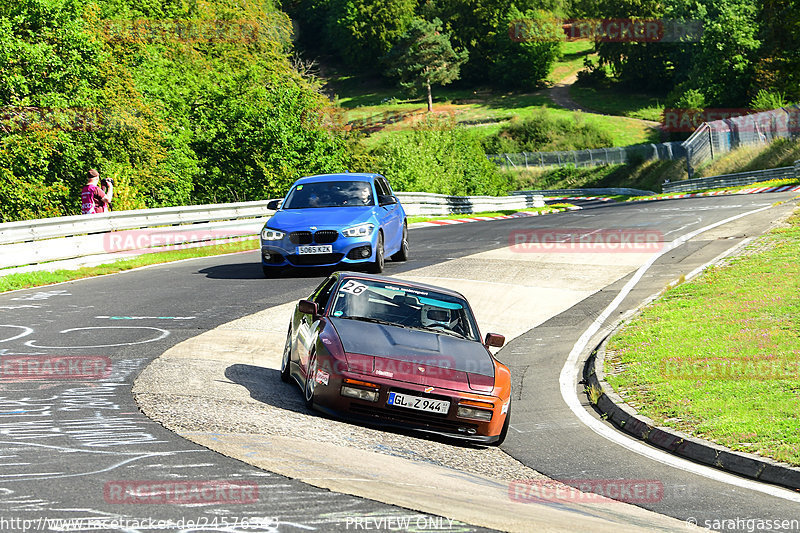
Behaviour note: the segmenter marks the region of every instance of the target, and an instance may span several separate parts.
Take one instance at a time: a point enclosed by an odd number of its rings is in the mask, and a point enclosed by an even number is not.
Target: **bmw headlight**
[[[266,241],[275,241],[283,239],[285,235],[285,233],[265,227],[261,231],[261,238]]]
[[[372,234],[374,230],[374,225],[370,223],[366,223],[342,230],[342,234],[346,237],[366,237]]]

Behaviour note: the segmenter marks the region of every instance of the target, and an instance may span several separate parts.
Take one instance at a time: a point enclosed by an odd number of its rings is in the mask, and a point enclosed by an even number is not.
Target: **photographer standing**
[[[111,210],[110,204],[113,197],[113,180],[109,178],[102,180],[104,189],[98,186],[99,176],[99,172],[92,168],[88,173],[87,183],[83,188],[81,192],[81,205],[83,214],[90,214],[106,212]]]

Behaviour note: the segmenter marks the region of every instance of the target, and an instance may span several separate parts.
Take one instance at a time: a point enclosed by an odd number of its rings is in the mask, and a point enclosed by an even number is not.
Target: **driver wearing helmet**
[[[428,328],[439,326],[452,331],[458,332],[457,328],[459,320],[455,313],[448,309],[427,305],[423,305],[422,310],[421,322],[423,327]]]

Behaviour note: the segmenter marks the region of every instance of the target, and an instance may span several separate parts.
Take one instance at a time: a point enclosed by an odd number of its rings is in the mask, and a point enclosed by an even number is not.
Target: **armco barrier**
[[[542,190],[528,190],[511,192],[514,195],[540,195],[544,197],[555,196],[610,196],[617,195],[640,196],[648,196],[656,194],[652,191],[627,188],[584,188],[582,189],[564,189]]]
[[[780,179],[790,179],[800,177],[796,170],[800,167],[800,161],[796,161],[794,166],[744,172],[721,175],[673,182],[669,182],[662,184],[662,189],[664,193],[681,192],[703,189],[730,187],[746,185],[764,181]]]
[[[91,215],[80,215],[0,224],[0,269],[102,255],[143,253],[170,246],[205,245],[254,238],[272,212],[267,209],[268,201],[250,202],[123,211]],[[461,197],[421,193],[397,193],[398,197],[409,215],[431,215],[464,214],[486,211],[519,209],[544,206],[542,196],[529,195],[525,196],[492,197],[484,196]]]
[[[470,214],[479,212],[522,209],[534,207],[543,207],[546,203],[541,195],[515,193],[511,196],[502,197],[480,196],[463,197],[411,192],[396,193],[408,216],[430,215]]]

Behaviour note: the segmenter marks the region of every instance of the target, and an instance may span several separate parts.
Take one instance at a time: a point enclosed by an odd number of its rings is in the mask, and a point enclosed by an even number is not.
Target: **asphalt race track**
[[[441,516],[338,493],[255,468],[185,440],[143,415],[130,393],[133,381],[150,363],[176,345],[232,321],[305,297],[326,273],[311,272],[269,281],[262,278],[256,252],[169,264],[115,275],[0,295],[0,353],[4,360],[15,357],[91,356],[110,359],[112,372],[97,379],[30,381],[3,374],[0,383],[0,530],[64,530],[66,525],[44,519],[105,519],[103,530],[270,531],[348,530],[369,524],[371,530],[394,530],[407,519],[409,531],[474,531],[482,528],[450,522]],[[513,427],[502,450],[528,468],[559,480],[648,480],[662,487],[661,495],[636,503],[642,508],[684,521],[715,525],[714,520],[740,520],[740,527],[717,526],[730,531],[747,531],[747,519],[800,520],[798,494],[769,487],[764,490],[709,478],[689,462],[677,468],[654,456],[637,454],[588,428],[571,412],[559,389],[559,378],[572,346],[633,274],[628,273],[516,337],[498,356],[513,369],[515,393]],[[709,224],[793,198],[790,194],[764,194],[608,205],[555,215],[411,230],[412,258],[408,263],[387,263],[387,275],[401,275],[507,247],[513,231],[555,228],[635,228],[659,232],[667,242]],[[673,280],[769,228],[772,221],[786,215],[794,205],[786,204],[749,215],[701,235],[664,255],[649,269],[615,312],[615,316],[634,307]],[[242,490],[216,490],[214,499],[180,506],[140,494],[141,498],[124,498],[119,488],[138,483],[147,489],[166,481],[190,487],[238,483]],[[135,520],[115,528],[114,519]],[[194,414],[203,415],[200,399]],[[548,529],[548,523],[536,524],[536,529]]]

